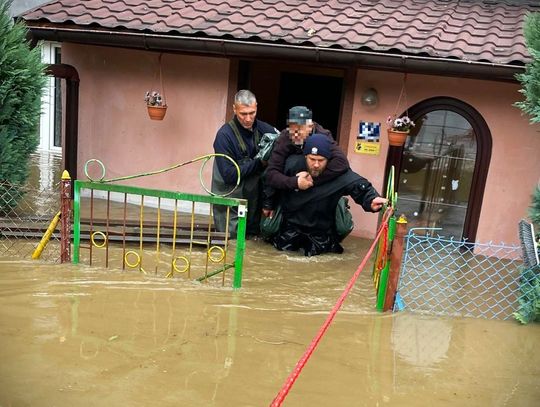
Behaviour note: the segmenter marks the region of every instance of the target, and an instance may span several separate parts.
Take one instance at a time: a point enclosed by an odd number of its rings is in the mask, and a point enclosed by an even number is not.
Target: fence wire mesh
[[[30,259],[33,253],[55,215],[60,209],[60,183],[44,187],[33,186],[29,184],[23,185],[16,185],[0,180],[0,257],[4,257],[16,259]],[[58,225],[53,233],[47,246],[40,257],[45,261],[60,262],[60,230]]]
[[[520,247],[500,244],[465,243],[442,237],[424,236],[418,235],[410,231],[407,238],[398,290],[400,308],[416,312],[429,314],[473,317],[491,319],[509,319],[519,309],[519,298],[532,289],[532,282],[521,277],[523,271]]]

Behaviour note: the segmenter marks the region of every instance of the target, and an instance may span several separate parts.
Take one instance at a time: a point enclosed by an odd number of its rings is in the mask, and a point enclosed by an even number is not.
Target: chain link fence
[[[60,183],[55,184],[51,187],[42,187],[29,185],[15,185],[5,181],[0,183],[0,256],[15,259],[30,259],[33,253],[55,215],[60,209]],[[54,262],[60,262],[60,230],[58,225],[53,233],[47,246],[41,255],[41,259]]]
[[[520,246],[512,246],[492,244],[468,243],[438,236],[418,235],[411,230],[407,235],[396,304],[396,308],[422,313],[439,315],[472,317],[492,319],[509,319],[519,309],[519,297],[532,288],[531,282],[523,280],[521,276],[523,271]]]

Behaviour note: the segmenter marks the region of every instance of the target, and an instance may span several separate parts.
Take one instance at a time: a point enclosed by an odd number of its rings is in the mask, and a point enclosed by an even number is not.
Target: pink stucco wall
[[[160,88],[158,53],[96,46],[87,46],[65,43],[62,46],[63,62],[74,66],[79,71],[80,83],[78,166],[79,179],[84,176],[83,167],[87,159],[96,158],[104,162],[107,170],[107,178],[116,177],[161,169],[214,151],[212,146],[216,131],[225,121],[229,63],[226,59],[164,54],[162,58],[163,83],[168,110],[163,121],[149,120],[144,99],[145,91]],[[199,164],[191,164],[185,167],[160,175],[128,181],[132,185],[136,185],[204,194],[199,182]],[[205,171],[205,184],[210,186],[211,161]],[[89,167],[93,171],[98,169]]]
[[[456,78],[449,78],[425,75],[409,75],[407,77],[406,93],[409,106],[435,96],[444,96],[456,98],[474,107],[484,118],[491,132],[493,143],[492,153],[478,229],[477,241],[482,242],[492,241],[518,244],[517,224],[520,219],[527,216],[527,209],[531,201],[531,195],[540,178],[540,125],[530,125],[527,117],[521,115],[521,111],[511,105],[521,97],[518,84]],[[349,139],[348,154],[352,167],[372,181],[379,191],[383,191],[384,168],[388,146],[385,121],[388,115],[395,113],[397,103],[402,84],[403,74],[364,70],[359,70],[353,114],[353,123]],[[354,152],[354,143],[356,139],[359,120],[382,123],[381,152],[379,156],[360,155]],[[355,235],[372,236],[376,228],[377,217],[363,212],[360,208],[354,207],[353,212],[356,222]],[[367,108],[361,104],[360,96],[364,90],[371,87],[377,89],[379,96],[379,104],[373,108]],[[404,104],[400,110],[405,110]]]
[[[127,175],[164,168],[211,152],[216,130],[226,121],[229,59],[170,54],[163,54],[162,70],[168,113],[163,121],[153,121],[148,118],[143,98],[146,91],[159,88],[158,54],[151,52],[63,43],[63,62],[75,66],[80,76],[79,144],[78,148],[79,178],[83,177],[83,165],[90,158],[100,159],[107,166],[107,178]],[[433,96],[453,97],[471,105],[484,117],[492,134],[493,149],[476,241],[518,242],[516,227],[519,219],[526,216],[531,194],[540,177],[540,126],[532,126],[512,103],[520,99],[519,84],[408,74],[406,87],[408,107]],[[379,191],[383,192],[384,168],[388,146],[385,134],[385,120],[388,115],[394,113],[403,78],[401,74],[368,70],[359,70],[347,153],[353,169],[371,180]],[[130,184],[204,194],[199,181],[199,164],[192,164],[162,175],[128,181]],[[360,155],[353,152],[359,120],[383,123],[381,152],[379,156]],[[364,213],[358,206],[353,206],[355,225],[354,235],[372,237],[376,229],[377,215]],[[377,89],[380,103],[374,108],[367,108],[360,103],[361,92],[370,87]],[[209,186],[211,169],[209,164],[205,172],[205,183]]]

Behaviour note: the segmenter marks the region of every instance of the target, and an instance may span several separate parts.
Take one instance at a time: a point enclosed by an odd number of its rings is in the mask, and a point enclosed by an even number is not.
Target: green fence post
[[[73,194],[73,264],[79,264],[79,256],[81,241],[81,186],[80,181],[75,180],[75,186]]]
[[[72,264],[79,264],[80,244],[80,181],[75,180],[74,185],[74,215],[73,236],[74,240],[73,255]]]
[[[387,287],[388,283],[390,264],[390,259],[389,254],[395,234],[396,228],[396,221],[395,216],[391,216],[389,220],[388,227],[388,238],[387,251],[386,255],[387,257],[387,261],[385,266],[381,272],[378,288],[377,301],[376,307],[377,311],[382,312],[384,308]]]
[[[237,245],[235,255],[235,269],[233,283],[233,289],[241,288],[242,278],[243,259],[245,251],[246,220],[247,210],[247,201],[243,201],[245,202],[238,206],[238,215],[237,238]]]

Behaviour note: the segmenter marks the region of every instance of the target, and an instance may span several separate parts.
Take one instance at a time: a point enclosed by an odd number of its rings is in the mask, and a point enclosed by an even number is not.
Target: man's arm
[[[279,197],[279,192],[273,188],[267,185],[263,181],[262,198],[262,208],[263,214],[267,217],[272,217],[274,209],[275,209],[278,203]],[[264,181],[264,174],[263,179]]]
[[[269,160],[266,172],[266,183],[271,187],[283,190],[293,190],[298,188],[298,181],[296,176],[288,176],[283,173],[284,171],[285,163],[290,154],[295,150],[290,141],[286,130],[283,130],[275,143],[275,145]]]
[[[220,130],[218,133],[214,142],[214,149],[215,153],[224,154],[232,158],[239,165],[241,178],[251,175],[262,167],[261,161],[257,159],[252,159],[242,160],[242,156],[237,141],[234,137],[231,137],[226,133]],[[228,184],[235,185],[237,181],[237,176],[238,172],[235,166],[229,159],[222,157],[215,157],[216,162],[220,173],[225,183]]]
[[[357,204],[361,205],[365,212],[376,212],[380,210],[387,199],[381,198],[379,194],[368,180],[360,176],[358,180],[348,185],[343,195],[350,195]]]

